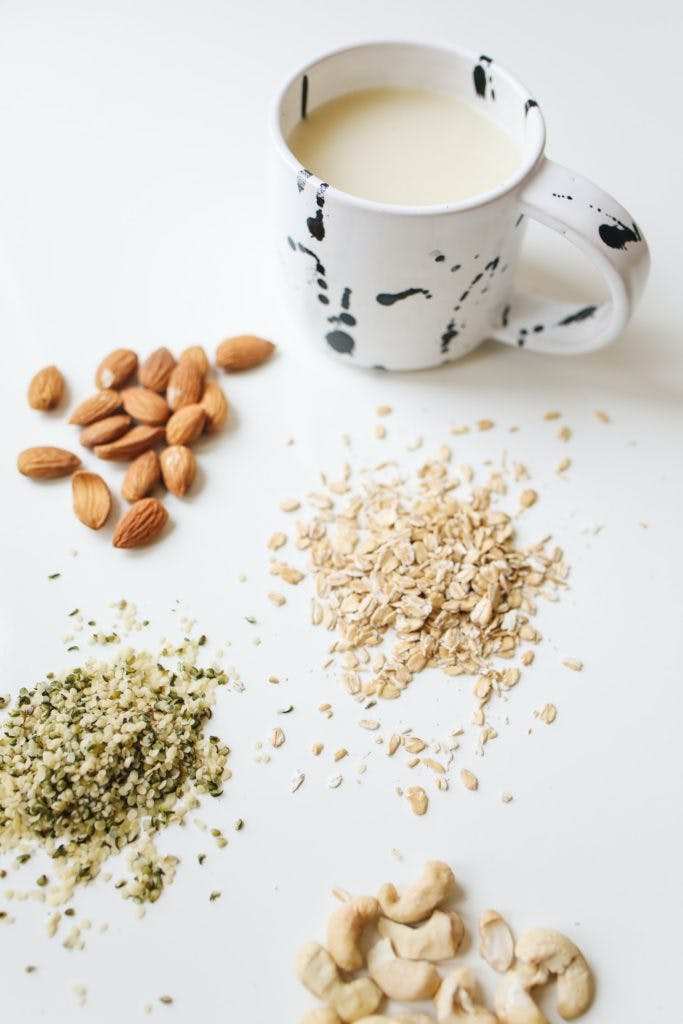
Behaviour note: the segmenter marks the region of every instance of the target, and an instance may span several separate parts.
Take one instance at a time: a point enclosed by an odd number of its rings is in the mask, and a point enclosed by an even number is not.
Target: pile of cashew
[[[392,884],[382,885],[377,897],[359,896],[338,907],[329,918],[326,948],[315,942],[307,943],[297,956],[296,971],[303,985],[325,1004],[307,1012],[300,1024],[549,1024],[532,996],[532,989],[557,979],[557,1011],[564,1020],[573,1020],[589,1008],[593,993],[592,974],[580,950],[562,933],[542,928],[529,929],[515,942],[509,925],[496,910],[485,910],[479,919],[480,955],[501,977],[495,996],[495,1013],[482,1005],[476,980],[469,968],[459,968],[442,977],[436,965],[455,958],[464,937],[463,921],[453,909],[441,909],[453,894],[455,880],[451,869],[441,861],[428,861],[419,879],[400,895]],[[382,1009],[385,999],[407,1004],[432,999],[436,1017],[420,1012],[388,1012]]]

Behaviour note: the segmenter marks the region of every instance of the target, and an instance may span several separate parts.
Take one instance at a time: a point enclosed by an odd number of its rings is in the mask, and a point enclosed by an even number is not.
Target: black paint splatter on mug
[[[328,344],[337,352],[341,354],[350,354],[353,352],[355,345],[353,338],[346,332],[338,329],[327,333],[325,337]]]
[[[415,287],[410,288],[398,293],[379,293],[376,297],[376,301],[383,306],[390,306],[397,302],[417,294],[424,294],[427,299],[431,299],[432,295],[427,289]]]
[[[491,100],[495,100],[495,92],[492,86],[492,79],[489,73],[490,67],[492,63],[492,59],[484,54],[479,57],[479,63],[474,66],[473,73],[473,79],[475,91],[477,95],[484,99],[486,98],[487,85],[490,87],[490,96]]]
[[[591,306],[583,307],[576,312],[567,316],[558,323],[558,326],[564,326],[576,323],[581,322],[594,316],[598,308],[597,306],[593,305]]]
[[[458,336],[458,332],[456,328],[454,319],[451,319],[448,323],[444,332],[441,336],[440,343],[441,341],[441,353],[444,354],[448,353],[451,341]]]
[[[300,106],[301,114],[301,119],[305,120],[307,116],[308,95],[309,83],[308,76],[304,74],[302,79],[301,88],[301,102]]]
[[[304,189],[308,180],[311,176],[311,172],[304,168],[301,168],[297,174],[297,187],[300,194]]]
[[[625,226],[602,224],[599,228],[599,235],[603,242],[608,246],[615,249],[624,250],[629,242],[637,242],[641,241],[641,236],[635,224],[633,225],[633,229]]]
[[[306,222],[310,235],[318,241],[322,241],[325,236],[325,230],[323,222],[323,211],[325,203],[325,193],[329,186],[327,182],[321,182],[316,191],[316,204],[318,208],[313,217],[308,217]]]
[[[530,109],[535,108],[533,107],[538,107],[538,103],[534,99],[530,98],[526,100],[524,109],[525,113],[525,116],[528,115]]]

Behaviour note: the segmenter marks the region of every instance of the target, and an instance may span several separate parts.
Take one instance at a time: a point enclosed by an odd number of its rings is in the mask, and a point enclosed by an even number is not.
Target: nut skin
[[[127,461],[137,457],[138,455],[152,447],[164,438],[164,428],[142,425],[133,428],[116,440],[108,444],[98,445],[94,447],[94,452],[97,457],[107,460]]]
[[[176,361],[171,352],[166,347],[160,347],[152,352],[139,367],[138,377],[141,385],[158,393],[162,393],[166,391],[171,374],[176,365]]]
[[[202,399],[200,403],[206,414],[205,429],[207,433],[213,433],[219,430],[227,420],[229,409],[228,401],[221,387],[214,381],[207,381]]]
[[[275,349],[274,343],[254,335],[240,335],[226,339],[219,344],[216,353],[216,364],[228,372],[236,372],[252,368],[265,362],[272,354]]]
[[[28,402],[30,407],[36,410],[45,411],[56,408],[61,401],[64,393],[64,379],[59,369],[52,364],[38,371],[33,377],[28,388]]]
[[[195,403],[185,406],[173,413],[166,426],[166,439],[169,445],[187,445],[192,443],[203,431],[206,419],[206,412],[202,404]]]
[[[33,479],[53,479],[71,475],[80,466],[80,459],[74,454],[66,450],[51,446],[39,446],[26,449],[20,453],[17,460],[17,467],[20,473]]]
[[[160,479],[161,473],[158,455],[153,450],[149,450],[136,457],[129,467],[123,480],[121,492],[124,499],[130,502],[135,502],[148,495]]]
[[[105,481],[97,474],[86,471],[79,471],[72,476],[72,493],[74,513],[83,524],[94,530],[100,529],[108,518],[111,511],[112,501],[109,489]]]
[[[138,364],[138,358],[135,352],[129,349],[121,348],[112,351],[102,360],[97,369],[95,376],[95,385],[101,389],[118,389],[136,372]]]
[[[110,416],[118,411],[121,406],[121,398],[117,391],[109,389],[102,389],[79,404],[69,418],[69,423],[80,426],[87,426],[102,419]]]
[[[124,414],[119,414],[97,421],[82,430],[80,437],[80,442],[83,446],[91,448],[97,445],[108,443],[122,436],[131,426],[131,417]]]
[[[138,421],[150,425],[162,425],[167,421],[170,415],[170,409],[165,399],[155,391],[144,387],[132,387],[124,389],[121,393],[122,404],[125,412]]]
[[[209,367],[209,362],[205,351],[202,346],[195,345],[187,348],[180,354],[179,363],[188,360],[194,362],[204,377],[208,373]]]
[[[185,495],[193,483],[196,472],[196,461],[191,449],[185,446],[175,445],[164,449],[160,456],[160,462],[162,478],[167,489],[176,496],[181,497]]]
[[[130,549],[138,547],[148,543],[155,538],[162,529],[168,518],[168,513],[164,506],[155,498],[144,498],[131,506],[118,522],[113,535],[113,545],[118,548]]]
[[[185,406],[198,403],[202,396],[204,388],[204,376],[197,366],[195,361],[187,358],[185,361],[179,362],[172,372],[169,380],[166,397],[169,406],[174,412]]]

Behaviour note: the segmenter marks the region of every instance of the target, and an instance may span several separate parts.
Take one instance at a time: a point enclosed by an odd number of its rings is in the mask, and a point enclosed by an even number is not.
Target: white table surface
[[[674,1021],[679,1010],[681,814],[680,718],[682,337],[680,311],[680,141],[674,133],[681,83],[675,13],[659,0],[635,13],[614,0],[566,5],[391,0],[275,3],[3,0],[0,4],[0,322],[2,361],[2,685],[12,693],[68,660],[62,638],[74,605],[104,622],[109,601],[126,596],[153,622],[140,641],[152,645],[184,613],[197,617],[212,649],[231,639],[225,660],[237,667],[248,688],[242,695],[221,692],[213,725],[232,747],[233,780],[202,816],[213,826],[244,817],[247,827],[220,852],[192,825],[161,838],[162,846],[184,858],[174,884],[143,921],[109,886],[97,885],[77,896],[78,915],[111,926],[74,953],[44,935],[44,907],[0,901],[17,923],[0,927],[1,1018],[9,1022],[296,1021],[310,1001],[292,976],[291,959],[302,940],[323,936],[332,885],[368,892],[388,878],[407,883],[430,856],[450,861],[465,890],[459,905],[470,925],[486,905],[501,909],[518,930],[536,923],[565,929],[579,942],[597,972],[598,998],[587,1022]],[[448,369],[401,376],[365,374],[331,361],[301,339],[280,293],[264,192],[269,101],[280,81],[305,60],[339,44],[384,36],[462,43],[513,67],[540,100],[549,124],[549,153],[600,182],[632,209],[651,243],[654,270],[644,301],[620,342],[593,356],[558,360],[491,345]],[[270,606],[266,537],[286,521],[277,502],[315,487],[320,468],[335,473],[345,456],[341,432],[352,434],[354,466],[394,456],[417,466],[405,445],[420,433],[425,453],[450,439],[458,462],[498,459],[504,449],[527,464],[542,498],[520,526],[523,541],[551,530],[572,564],[571,589],[559,605],[541,604],[537,622],[545,638],[534,665],[504,709],[510,720],[482,760],[474,757],[470,730],[455,761],[478,772],[480,791],[434,789],[428,816],[414,818],[393,788],[418,781],[400,761],[386,759],[356,723],[361,710],[320,666],[328,637],[307,624],[308,583],[300,585],[282,610]],[[200,449],[201,483],[185,502],[168,498],[174,526],[162,543],[145,552],[119,553],[72,518],[68,483],[37,485],[15,473],[15,453],[31,443],[74,444],[73,427],[27,409],[24,389],[34,369],[54,360],[66,371],[71,396],[85,395],[98,357],[114,346],[207,345],[246,329],[278,340],[279,356],[261,371],[225,381],[234,412],[227,431]],[[470,686],[433,673],[416,680],[402,699],[375,710],[385,736],[399,724],[439,738],[472,713]],[[590,270],[565,244],[539,229],[529,235],[524,279],[578,298],[594,293]],[[254,763],[254,744],[279,723],[276,708],[291,701],[286,742],[267,765]],[[332,749],[348,746],[341,789],[328,790]],[[449,439],[450,426],[493,418],[496,430]],[[574,437],[564,446],[542,413],[559,408]],[[376,405],[393,405],[385,442],[373,438]],[[558,704],[558,720],[548,728],[532,717],[546,700]],[[560,665],[566,655],[584,659],[585,672],[574,675]],[[552,472],[564,454],[574,461],[565,481]],[[308,777],[294,796],[287,784],[297,767]],[[72,985],[87,987],[87,1006],[77,1008]],[[335,706],[329,722],[315,709],[324,700]],[[327,745],[319,761],[308,752],[314,739]],[[369,751],[365,777],[354,770]]]

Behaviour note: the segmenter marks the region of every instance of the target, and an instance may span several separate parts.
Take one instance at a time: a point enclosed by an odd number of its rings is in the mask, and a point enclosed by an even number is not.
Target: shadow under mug
[[[569,355],[594,350],[613,340],[623,329],[644,286],[649,268],[648,246],[630,213],[594,183],[544,157],[545,127],[540,108],[522,84],[490,58],[463,51],[401,41],[358,45],[326,55],[295,74],[277,98],[272,129],[275,151],[272,172],[273,213],[289,291],[308,332],[327,349],[359,366],[398,370],[428,367],[455,360],[489,338],[536,351]],[[522,156],[516,174],[492,190],[463,201],[427,206],[392,205],[356,197],[320,180],[299,164],[286,143],[292,129],[315,107],[350,91],[387,86],[405,86],[445,92],[476,107],[509,134]],[[579,306],[513,290],[513,280],[528,216],[560,232],[588,255],[606,282],[610,299],[603,304]]]

